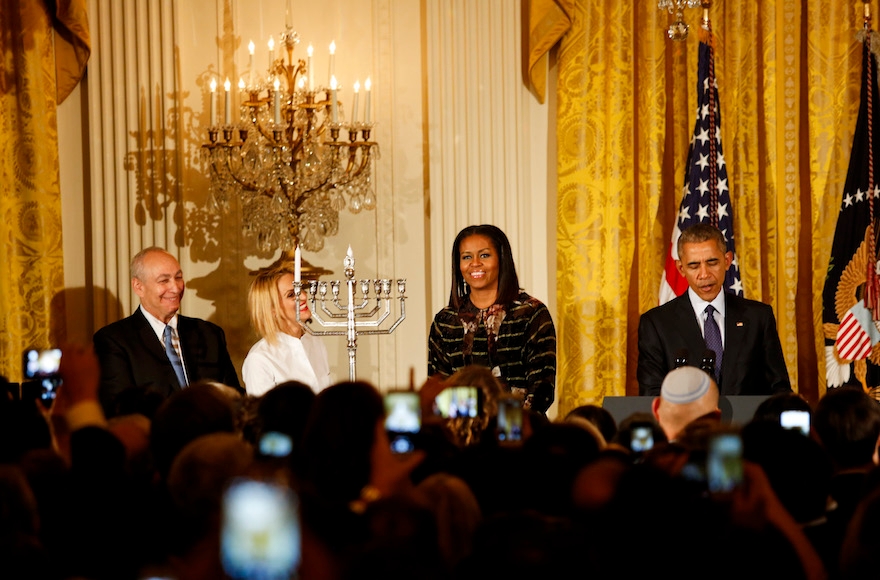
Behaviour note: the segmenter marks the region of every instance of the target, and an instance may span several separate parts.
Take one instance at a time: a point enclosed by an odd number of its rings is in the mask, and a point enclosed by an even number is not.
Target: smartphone
[[[392,452],[397,453],[409,453],[415,451],[418,434],[421,430],[421,407],[420,396],[416,391],[389,391],[383,396],[386,414],[385,428],[388,435]]]
[[[786,410],[781,412],[780,417],[780,423],[783,428],[790,429],[794,429],[799,431],[805,435],[809,435],[810,431],[810,412],[803,410]]]
[[[26,349],[23,354],[23,373],[24,381],[35,383],[39,386],[39,394],[40,400],[44,407],[50,408],[54,402],[58,386],[62,383],[59,370],[62,353],[60,348],[52,348],[50,349]]]
[[[650,425],[637,425],[639,424],[631,426],[631,436],[630,447],[633,452],[638,453],[642,453],[651,449],[654,445],[653,430]]]
[[[503,397],[498,400],[498,411],[496,433],[496,440],[501,445],[512,446],[521,444],[523,440],[523,411],[522,402],[516,397]]]
[[[479,416],[481,411],[481,397],[482,389],[474,386],[456,386],[446,388],[436,396],[433,407],[435,415],[445,418],[474,418]]]
[[[275,431],[270,431],[265,433],[260,437],[258,449],[260,455],[264,457],[286,457],[290,455],[293,449],[293,442],[291,437],[287,434]]]
[[[710,438],[706,462],[706,476],[709,493],[727,493],[732,491],[742,483],[743,474],[742,455],[742,441],[738,433],[717,433]]]
[[[295,577],[301,558],[301,531],[298,502],[294,493],[289,487],[268,481],[248,478],[236,478],[225,488],[222,501],[221,540],[220,552],[223,569],[229,577],[236,580],[269,579],[284,579]]]

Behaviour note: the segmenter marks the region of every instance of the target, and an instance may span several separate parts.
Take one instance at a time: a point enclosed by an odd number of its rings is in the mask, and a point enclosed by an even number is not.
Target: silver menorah
[[[346,336],[349,359],[349,376],[351,381],[356,380],[356,361],[357,339],[358,335],[384,335],[391,334],[405,318],[405,279],[396,279],[400,314],[395,322],[386,328],[379,328],[391,314],[391,295],[392,279],[355,280],[354,261],[350,246],[343,261],[346,280],[320,281],[310,280],[304,284],[296,277],[292,287],[298,297],[305,288],[312,318],[326,328],[345,327],[345,330],[334,330],[314,331],[307,325],[303,325],[308,333],[317,336]],[[340,303],[340,289],[344,284],[347,288],[347,304]],[[359,285],[361,301],[356,305]],[[298,308],[295,316],[300,322],[300,313]],[[373,298],[370,297],[371,285],[374,290]],[[328,301],[336,310],[331,310],[328,306]],[[331,320],[344,318],[344,321]]]

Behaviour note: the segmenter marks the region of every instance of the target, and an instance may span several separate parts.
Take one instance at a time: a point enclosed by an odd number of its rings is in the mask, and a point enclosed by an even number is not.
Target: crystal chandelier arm
[[[228,174],[236,184],[249,191],[260,192],[255,181],[243,179],[238,173],[231,162],[235,149],[240,149],[240,147],[235,145],[221,145],[214,146],[211,156],[211,169],[214,175],[222,179],[224,175]]]

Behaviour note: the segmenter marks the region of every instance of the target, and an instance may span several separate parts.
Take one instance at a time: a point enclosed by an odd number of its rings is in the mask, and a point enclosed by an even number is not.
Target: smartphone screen
[[[385,426],[390,442],[391,450],[395,453],[410,453],[416,449],[416,440],[421,428],[421,405],[419,395],[416,391],[391,391],[383,395],[386,413]]]
[[[500,445],[517,445],[523,442],[523,412],[522,403],[517,397],[505,397],[498,400],[498,410],[496,436],[497,440]]]
[[[803,410],[785,410],[780,415],[780,423],[783,428],[790,429],[795,429],[805,435],[809,435],[810,431],[810,412]]]
[[[719,433],[710,438],[706,466],[706,471],[708,490],[712,493],[725,493],[733,491],[742,481],[743,476],[742,457],[742,442],[740,436],[735,433]]]
[[[457,418],[461,417],[472,418],[479,416],[480,412],[480,395],[482,391],[479,387],[471,386],[457,386],[446,388],[435,397],[434,408],[435,415],[445,418]]]
[[[270,431],[265,433],[260,437],[258,450],[260,455],[266,457],[286,457],[290,455],[293,449],[293,442],[290,436],[284,433],[274,431]]]
[[[27,349],[23,354],[23,374],[25,382],[34,382],[39,385],[39,397],[44,407],[50,408],[54,402],[58,387],[61,383],[59,372],[60,363],[62,354],[61,349],[54,348],[52,349]]]
[[[239,478],[232,481],[225,491],[222,504],[221,559],[224,570],[229,577],[236,580],[271,579],[285,579],[293,577],[297,570],[301,557],[301,533],[297,498],[290,488],[270,482],[245,478]]]
[[[651,426],[647,425],[633,425],[631,432],[631,442],[630,446],[632,451],[638,453],[642,453],[651,449],[654,445],[653,430]]]

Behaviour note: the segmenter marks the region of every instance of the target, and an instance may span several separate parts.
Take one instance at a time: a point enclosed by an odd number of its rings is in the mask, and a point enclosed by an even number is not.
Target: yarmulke
[[[665,400],[677,404],[684,404],[693,402],[699,399],[709,391],[712,379],[705,371],[693,366],[682,366],[671,371],[665,376],[661,388],[661,397]]]

